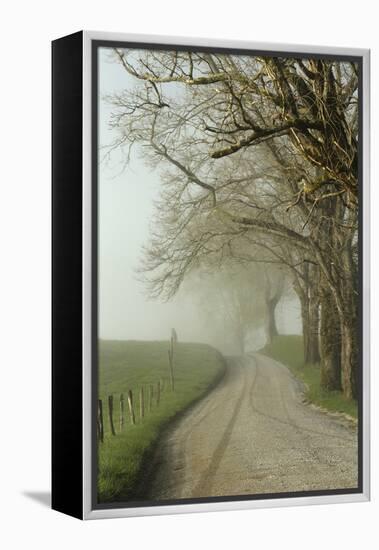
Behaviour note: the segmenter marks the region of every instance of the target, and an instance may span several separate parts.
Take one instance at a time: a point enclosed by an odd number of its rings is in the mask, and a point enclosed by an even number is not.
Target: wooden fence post
[[[120,417],[119,421],[120,427],[120,433],[123,429],[124,423],[124,396],[122,392],[120,395]]]
[[[98,401],[98,417],[97,421],[98,429],[98,435],[101,442],[103,442],[104,438],[104,434],[103,417],[103,410],[102,401],[100,398]]]
[[[112,435],[114,436],[116,435],[114,427],[113,418],[113,395],[109,395],[111,396],[108,396],[108,402],[109,416],[111,431]]]
[[[131,419],[131,422],[134,426],[135,424],[135,417],[133,403],[133,395],[131,390],[129,390],[128,393],[128,401],[129,411]]]
[[[174,364],[173,366],[174,361],[173,344],[173,340],[171,340],[171,349],[168,350],[169,364],[170,369],[170,373],[171,387],[172,391],[174,391]]]
[[[140,419],[142,420],[144,417],[144,390],[142,386],[140,389],[139,399],[140,403]]]
[[[160,381],[158,381],[157,386],[157,390],[156,403],[158,407],[160,400]]]

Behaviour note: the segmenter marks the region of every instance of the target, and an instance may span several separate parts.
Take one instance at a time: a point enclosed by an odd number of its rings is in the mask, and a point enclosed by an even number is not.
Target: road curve
[[[224,378],[212,392],[177,421],[161,440],[153,460],[153,473],[149,486],[148,495],[150,499],[157,500],[321,490],[325,490],[357,487],[357,430],[347,421],[324,413],[302,402],[301,385],[283,365],[262,355],[256,354],[238,358],[230,358]]]

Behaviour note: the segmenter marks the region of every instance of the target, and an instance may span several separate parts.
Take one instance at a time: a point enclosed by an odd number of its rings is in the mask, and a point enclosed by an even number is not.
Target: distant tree
[[[253,263],[242,265],[227,261],[218,270],[208,264],[208,270],[201,269],[193,275],[190,287],[197,300],[200,309],[204,312],[207,324],[211,325],[214,334],[236,353],[241,355],[245,353],[249,344],[253,344],[253,337],[254,331],[263,327],[265,316],[265,301],[261,290],[265,280],[262,266]]]

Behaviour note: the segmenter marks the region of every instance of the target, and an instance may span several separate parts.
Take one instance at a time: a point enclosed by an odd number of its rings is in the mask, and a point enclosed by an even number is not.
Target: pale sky
[[[202,319],[189,295],[182,292],[169,303],[147,300],[143,284],[136,279],[135,269],[139,266],[143,245],[147,243],[149,235],[149,226],[153,211],[153,201],[159,194],[160,182],[159,171],[147,169],[136,150],[132,152],[130,165],[122,172],[121,157],[117,151],[112,156],[111,164],[102,163],[99,167],[99,333],[102,339],[127,339],[160,340],[169,338],[171,327],[175,327],[181,340],[211,342]],[[114,135],[108,127],[108,122],[111,108],[101,97],[135,85],[134,79],[117,63],[109,62],[107,49],[103,48],[99,50],[99,141],[103,146],[112,142]],[[287,299],[287,303],[280,304],[278,310],[278,326],[288,333],[299,333],[301,328],[298,304]],[[257,336],[257,347],[262,346],[261,337]]]

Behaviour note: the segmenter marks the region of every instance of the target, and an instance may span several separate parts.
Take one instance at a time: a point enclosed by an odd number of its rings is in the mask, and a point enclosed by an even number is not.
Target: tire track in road
[[[239,396],[236,400],[232,414],[219,442],[210,460],[208,467],[203,473],[194,489],[193,494],[194,497],[203,495],[210,492],[213,480],[217,473],[222,459],[227,448],[242,406],[244,403],[247,390],[247,386],[245,382],[246,378],[246,369],[241,360],[241,364],[244,373],[243,377],[242,390]]]
[[[186,450],[189,439],[195,430],[208,418],[216,412],[219,408],[223,406],[223,401],[217,401],[213,403],[212,397],[208,395],[204,399],[197,407],[193,421],[188,426],[182,430],[181,442],[177,460],[176,461],[175,471],[184,469],[186,464]],[[218,390],[222,389],[227,383],[227,381],[230,376],[230,367],[227,366],[225,374],[218,388]]]
[[[205,423],[213,420],[217,425],[217,419],[224,411],[226,401],[225,397],[236,382],[240,382],[238,372],[241,368],[241,358],[228,358],[224,376],[214,390],[187,412],[179,421],[174,423],[166,435],[164,445],[159,446],[152,461],[151,470],[157,470],[156,475],[150,476],[146,484],[151,486],[148,492],[149,498],[161,497],[162,477],[168,477],[167,473],[168,465],[171,464],[171,474],[168,481],[170,485],[175,477],[174,482],[178,496],[181,496],[184,477],[193,476],[195,480],[200,474],[194,468],[193,464],[195,457],[190,451],[193,447],[191,439],[193,435],[197,436]],[[178,422],[180,427],[178,431]]]
[[[167,499],[196,498],[212,496],[243,495],[357,487],[357,435],[356,430],[337,418],[333,418],[304,404],[302,400],[298,382],[283,365],[259,354],[239,358],[229,358],[225,376],[212,392],[174,423],[159,443],[152,465],[153,474],[147,488],[146,494],[150,500],[163,501]]]

